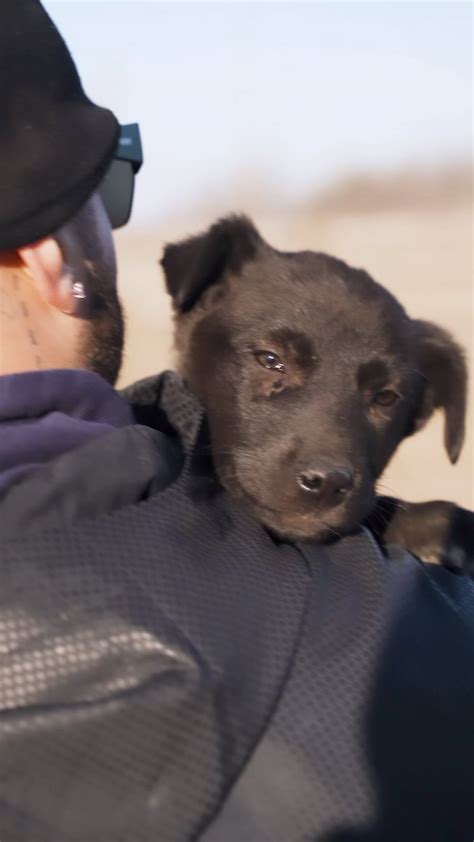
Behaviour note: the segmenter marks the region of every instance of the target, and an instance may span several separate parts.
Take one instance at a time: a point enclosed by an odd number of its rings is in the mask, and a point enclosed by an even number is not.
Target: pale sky
[[[471,155],[472,127],[472,4],[451,2],[202,3],[101,0],[46,0],[45,6],[58,24],[75,58],[89,97],[113,109],[121,122],[140,122],[147,160],[138,181],[135,222],[144,224],[211,203],[228,207],[253,190],[264,203],[289,204],[303,200],[340,175],[362,169],[380,169],[458,159]]]

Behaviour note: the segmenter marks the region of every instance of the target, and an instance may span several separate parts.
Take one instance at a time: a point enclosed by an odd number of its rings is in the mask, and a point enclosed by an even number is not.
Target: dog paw
[[[382,512],[388,524],[380,537],[383,544],[398,544],[425,563],[438,564],[454,572],[474,578],[474,513],[445,501],[434,501],[422,503],[401,503],[390,498],[378,498],[378,505],[383,507]]]
[[[474,579],[474,513],[465,509],[459,507],[455,507],[450,522],[450,526],[445,545],[443,548],[440,563],[445,567],[453,571],[470,577]]]

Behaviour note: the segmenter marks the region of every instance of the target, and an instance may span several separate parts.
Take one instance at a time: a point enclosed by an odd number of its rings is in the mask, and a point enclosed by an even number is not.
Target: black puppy
[[[367,521],[381,540],[400,543],[425,560],[463,568],[474,555],[474,516],[450,503],[402,504],[390,498],[376,498],[376,482],[401,440],[421,428],[437,407],[445,413],[445,446],[450,460],[455,463],[463,445],[467,376],[462,350],[444,330],[428,322],[410,319],[396,299],[365,272],[332,257],[309,251],[294,253],[279,252],[265,243],[249,219],[235,216],[215,223],[207,233],[167,247],[162,262],[176,314],[176,338],[180,371],[204,406],[208,417],[214,465],[221,485],[251,508],[257,518],[274,532],[287,538],[324,540],[350,531]]]

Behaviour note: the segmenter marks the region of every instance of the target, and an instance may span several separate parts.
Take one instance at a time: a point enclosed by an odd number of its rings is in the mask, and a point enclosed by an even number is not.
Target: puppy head
[[[456,460],[462,447],[466,396],[466,368],[461,350],[446,333],[434,325],[409,319],[395,298],[366,274],[330,256],[312,252],[282,253],[266,244],[248,218],[234,217],[219,221],[204,234],[167,247],[162,261],[169,293],[174,301],[179,369],[205,407],[209,421],[213,459],[221,483],[229,492],[249,505],[260,520],[277,533],[296,539],[322,539],[351,530],[367,516],[374,503],[375,483],[402,438],[422,427],[437,407],[445,412],[445,445],[452,462]]]

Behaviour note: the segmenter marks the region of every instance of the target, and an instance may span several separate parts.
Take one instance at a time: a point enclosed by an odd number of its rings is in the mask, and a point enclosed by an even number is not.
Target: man
[[[471,583],[443,570],[426,568],[400,550],[387,560],[366,531],[328,548],[278,543],[223,494],[209,494],[209,467],[197,446],[205,424],[200,408],[173,374],[143,382],[129,392],[134,408],[112,388],[119,368],[123,333],[110,228],[98,191],[114,155],[119,132],[114,117],[86,99],[67,49],[37,0],[2,0],[0,36],[2,135],[0,142],[1,437],[0,456],[0,839],[6,842],[148,842],[199,839],[215,842],[390,840],[471,840],[474,825],[474,596]]]

